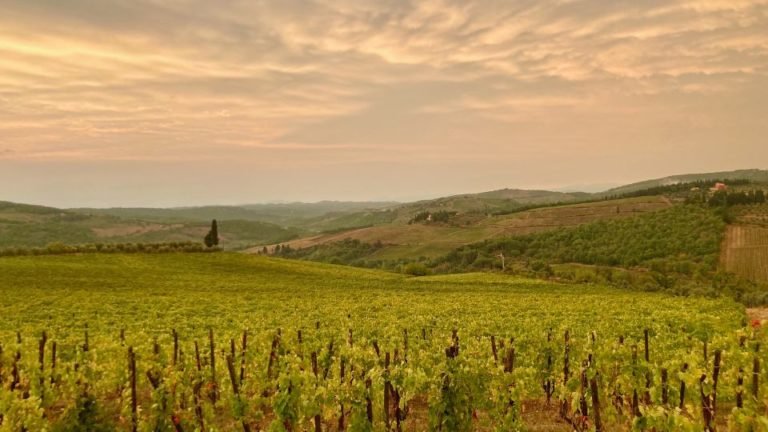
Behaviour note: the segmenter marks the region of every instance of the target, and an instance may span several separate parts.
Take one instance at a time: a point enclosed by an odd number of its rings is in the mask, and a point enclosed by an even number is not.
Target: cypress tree
[[[211,234],[214,246],[218,246],[219,242],[218,230],[216,218],[212,221],[211,230]]]
[[[206,247],[210,248],[219,244],[217,221],[214,219],[211,224],[211,228],[204,238],[204,240]]]

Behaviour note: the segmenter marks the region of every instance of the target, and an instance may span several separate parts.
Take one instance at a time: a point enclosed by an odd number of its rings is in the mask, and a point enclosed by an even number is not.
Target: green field
[[[604,398],[603,421],[617,431],[632,424],[629,407],[611,408],[610,395],[619,388],[628,404],[632,391],[648,392],[653,402],[643,408],[643,418],[650,423],[666,421],[676,426],[701,424],[698,375],[711,373],[713,351],[722,350],[724,359],[718,398],[731,406],[737,390],[735,376],[740,365],[751,365],[753,344],[766,339],[766,333],[742,329],[745,309],[731,300],[675,297],[661,294],[628,292],[594,285],[564,285],[492,274],[446,275],[418,278],[377,271],[225,253],[212,254],[100,255],[1,258],[0,265],[0,342],[3,348],[0,358],[0,412],[5,413],[0,430],[131,430],[134,417],[139,430],[198,430],[201,420],[207,430],[290,430],[313,430],[317,421],[323,430],[336,430],[343,404],[347,430],[386,430],[387,417],[393,424],[399,412],[402,430],[520,430],[528,422],[531,430],[567,430],[552,408],[520,409],[545,398],[541,382],[553,382],[553,407],[559,399],[571,401],[570,418],[578,418],[580,373],[601,373],[599,396]],[[676,398],[681,379],[690,386],[686,414],[660,409],[659,373],[663,367],[670,371],[670,398]],[[128,347],[135,348],[137,369],[136,416],[132,415]],[[569,331],[570,377],[563,379],[563,333]],[[214,331],[216,372],[210,362],[208,330]],[[384,408],[385,387],[389,398],[397,396],[401,410]],[[650,361],[643,360],[643,333],[649,330]],[[742,412],[748,414],[762,403],[750,398]],[[46,331],[42,369],[39,361],[41,332]],[[197,367],[193,342],[198,342],[202,360]],[[495,336],[499,356],[494,360],[490,336]],[[447,358],[445,349],[460,346],[457,356]],[[504,364],[512,351],[514,366],[505,373]],[[52,368],[52,343],[57,343],[57,364]],[[633,346],[639,346],[641,361],[632,361]],[[706,340],[710,351],[707,362],[701,354]],[[241,336],[247,328],[247,350],[242,348]],[[178,351],[174,350],[172,329],[178,333]],[[737,344],[740,333],[748,341],[742,349]],[[72,429],[73,424],[88,424],[90,429]],[[768,394],[763,376],[759,394]],[[678,374],[683,362],[690,365],[685,373]],[[340,378],[341,363],[346,367],[345,379]],[[236,379],[230,380],[228,359]],[[646,373],[653,379],[646,391]],[[387,369],[385,352],[392,356]]]

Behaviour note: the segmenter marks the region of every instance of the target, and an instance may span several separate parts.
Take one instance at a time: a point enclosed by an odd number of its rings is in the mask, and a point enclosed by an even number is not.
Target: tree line
[[[764,204],[766,201],[766,197],[765,192],[761,189],[754,189],[756,190],[742,191],[734,191],[734,192],[723,190],[714,192],[707,200],[708,205],[711,207],[726,207],[736,205],[745,205]]]

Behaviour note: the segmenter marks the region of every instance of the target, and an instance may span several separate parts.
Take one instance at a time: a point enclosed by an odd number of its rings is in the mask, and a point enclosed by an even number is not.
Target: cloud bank
[[[410,0],[225,0],[0,0],[0,171],[17,175],[32,166],[171,165],[198,170],[210,165],[231,171],[220,182],[240,180],[249,173],[264,180],[282,169],[294,173],[293,183],[264,189],[253,183],[249,191],[225,199],[244,201],[281,198],[310,199],[296,184],[324,179],[327,198],[403,197],[415,182],[425,187],[425,194],[480,188],[626,180],[681,171],[751,166],[768,157],[764,100],[768,100],[768,0],[597,1],[567,0]],[[50,186],[39,185],[22,192],[43,198]]]

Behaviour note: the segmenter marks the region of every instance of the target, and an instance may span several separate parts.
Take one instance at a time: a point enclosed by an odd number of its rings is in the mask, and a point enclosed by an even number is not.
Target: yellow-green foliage
[[[167,430],[176,421],[186,430],[195,430],[200,420],[215,430],[261,429],[311,430],[315,414],[326,424],[337,424],[340,404],[345,405],[348,430],[385,430],[383,400],[385,381],[390,381],[401,397],[401,406],[414,405],[405,420],[404,430],[425,430],[427,424],[444,426],[443,431],[497,426],[510,431],[520,426],[520,412],[509,408],[509,400],[542,399],[542,380],[556,382],[554,399],[578,400],[580,368],[591,352],[595,360],[588,373],[600,372],[604,422],[621,431],[632,422],[607,403],[618,385],[626,396],[634,389],[645,392],[645,374],[633,375],[631,347],[642,343],[643,330],[650,330],[651,361],[639,364],[651,373],[653,401],[659,401],[659,369],[669,368],[672,387],[679,388],[681,378],[689,384],[689,415],[679,422],[700,423],[698,378],[712,369],[701,354],[705,339],[711,353],[722,349],[724,360],[719,389],[720,400],[734,399],[736,370],[752,361],[750,351],[757,341],[768,342],[765,333],[741,328],[744,308],[727,299],[684,298],[651,293],[636,293],[598,286],[565,285],[492,274],[472,274],[419,277],[305,262],[221,253],[217,254],[145,254],[18,257],[0,258],[0,368],[3,382],[0,391],[1,430],[72,430],[79,421],[87,422],[89,430],[131,430],[128,346],[136,350],[139,430]],[[570,378],[563,381],[563,333],[570,331]],[[226,361],[229,355],[236,378],[244,364],[244,378],[234,394]],[[515,350],[515,370],[505,374],[502,358],[512,346]],[[208,345],[209,328],[215,337],[216,376],[214,381]],[[42,374],[38,359],[42,331],[47,333]],[[373,424],[367,424],[365,399],[370,398],[374,413]],[[174,364],[172,328],[179,334],[179,353]],[[50,349],[57,342],[57,369],[51,369]],[[494,335],[501,359],[495,362],[489,338]],[[15,391],[10,391],[15,362],[20,378]],[[243,356],[241,337],[246,328],[249,339]],[[455,359],[445,357],[449,346],[458,347]],[[196,364],[194,341],[200,349],[201,371]],[[690,363],[689,373],[677,375],[683,362]],[[389,373],[384,367],[385,352],[392,356]],[[161,385],[153,389],[149,377],[160,377]],[[313,372],[312,352],[316,352],[318,377]],[[347,369],[344,381],[339,377],[342,359]],[[739,335],[746,337],[745,348],[738,348]],[[744,412],[757,409],[750,398]],[[546,353],[551,353],[552,367],[546,367]],[[759,391],[768,393],[764,378]],[[486,413],[473,421],[472,412]],[[649,411],[647,421],[659,418]],[[456,328],[458,342],[450,336]]]

